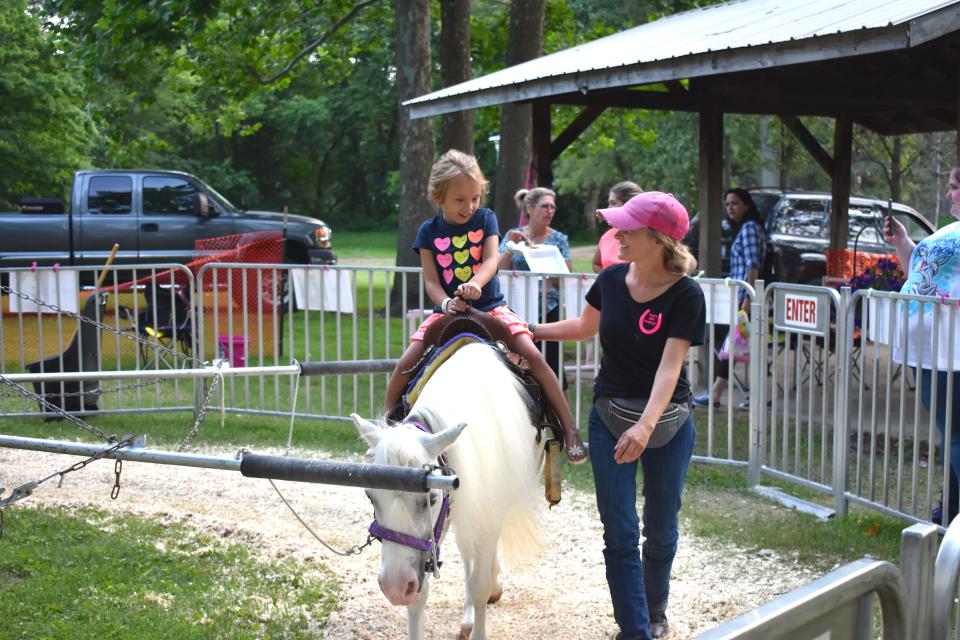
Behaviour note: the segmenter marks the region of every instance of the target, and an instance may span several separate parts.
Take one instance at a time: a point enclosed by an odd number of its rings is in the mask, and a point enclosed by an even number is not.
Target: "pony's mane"
[[[535,442],[536,433],[531,425],[526,394],[521,383],[487,344],[471,344],[462,347],[438,369],[424,387],[409,417],[429,423],[435,433],[464,421],[469,425],[447,453],[449,463],[458,473],[462,484],[457,492],[451,516],[460,549],[482,544],[490,536],[497,537],[506,523],[509,530],[504,530],[505,551],[509,554],[511,545],[521,552],[537,546],[539,476],[541,448]]]

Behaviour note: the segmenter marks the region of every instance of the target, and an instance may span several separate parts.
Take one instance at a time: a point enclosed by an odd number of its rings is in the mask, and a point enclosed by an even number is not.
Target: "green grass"
[[[734,468],[707,463],[692,463],[689,469],[681,514],[686,532],[752,551],[770,549],[826,573],[834,566],[868,556],[898,563],[899,557],[900,533],[906,526],[902,521],[865,510],[853,509],[849,516],[821,521],[814,517],[782,506],[758,495],[747,489],[746,468]],[[593,493],[594,487],[590,465],[572,467],[568,465],[563,468],[565,486],[572,486],[583,492]],[[820,502],[828,499],[822,493],[787,483],[765,479],[764,484],[777,487],[803,499]]]
[[[396,231],[344,231],[334,232],[333,241],[338,258],[343,259],[368,258],[393,258],[396,254],[397,235]]]
[[[0,638],[187,637],[303,637],[321,627],[337,597],[337,584],[324,573],[305,574],[305,566],[263,561],[252,549],[211,539],[179,524],[88,510],[32,509],[28,500],[6,511],[7,536],[0,540]],[[747,489],[744,469],[694,463],[690,468],[682,512],[684,532],[754,551],[769,549],[822,571],[867,555],[897,562],[903,522],[855,508],[849,516],[823,522],[760,497]],[[347,316],[339,329],[345,339],[337,349],[335,316],[328,314],[322,327],[314,315],[308,330],[303,314],[297,314],[293,328],[294,356],[301,358],[307,341],[312,355],[328,359],[384,356],[384,336],[375,336],[373,355],[368,354],[368,283],[361,277],[356,330]],[[228,414],[223,427],[213,406],[192,446],[260,449],[286,446],[290,418]],[[120,435],[132,429],[147,433],[149,447],[168,448],[180,441],[193,423],[192,412],[149,413],[131,426],[131,416],[94,416],[88,421],[107,433]],[[341,421],[299,418],[294,425],[293,446],[351,458],[365,450],[351,424]],[[699,434],[695,454],[747,460],[746,414],[737,414],[732,426],[734,447],[728,452],[724,420],[717,419],[713,449],[708,449],[704,413],[694,413]],[[290,379],[236,381],[229,394],[258,408],[289,411]],[[340,257],[393,257],[396,237],[391,232],[343,232],[334,237]],[[12,435],[93,440],[70,423],[4,419],[2,431]],[[324,383],[329,392],[338,387],[351,411],[354,391],[364,403],[372,385],[378,406],[385,378],[350,375]],[[590,465],[563,466],[564,488],[593,493]],[[830,497],[809,489],[767,479],[763,481],[803,498],[827,503]],[[392,319],[390,355],[398,355],[404,338],[399,319]],[[386,281],[378,277],[372,286],[374,306],[383,308]],[[308,391],[301,386],[298,409],[304,411]],[[575,262],[575,270],[589,271],[589,259]],[[172,392],[169,382],[159,389],[163,402]],[[312,393],[317,394],[322,382],[311,378]],[[181,391],[190,399],[190,385],[180,382]],[[285,365],[291,355],[288,350],[276,361]],[[360,347],[356,355],[351,348],[354,333]],[[152,399],[154,389],[143,390]]]
[[[352,260],[366,258],[379,259],[394,258],[396,254],[396,231],[349,231],[336,231],[333,239],[338,259],[345,260]],[[572,260],[574,272],[592,273],[592,252],[587,258],[576,258]],[[571,248],[579,247],[595,247],[595,243],[588,241],[572,241]]]
[[[70,638],[74,640],[110,638],[168,639],[191,638],[315,638],[335,605],[339,590],[328,572],[292,559],[263,561],[244,546],[199,533],[177,521],[106,513],[89,507],[68,511],[57,507],[35,509],[24,506],[6,513],[6,534],[0,544],[0,638]]]

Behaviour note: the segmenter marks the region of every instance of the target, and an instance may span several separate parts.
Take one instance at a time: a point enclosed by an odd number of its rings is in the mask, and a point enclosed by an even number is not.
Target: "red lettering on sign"
[[[804,297],[788,296],[784,298],[784,318],[787,323],[792,323],[811,327],[816,326],[817,322],[818,307],[817,300]]]

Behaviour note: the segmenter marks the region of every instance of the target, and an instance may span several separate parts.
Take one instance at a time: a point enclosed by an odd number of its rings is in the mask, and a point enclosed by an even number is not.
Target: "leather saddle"
[[[536,438],[540,437],[541,429],[549,428],[558,442],[563,442],[563,431],[538,382],[531,373],[529,363],[511,349],[513,338],[507,326],[493,315],[471,309],[466,312],[441,318],[428,327],[424,336],[424,355],[406,374],[411,376],[402,404],[389,414],[388,419],[402,419],[416,401],[426,383],[437,369],[462,346],[475,342],[485,342],[491,345],[509,368],[523,384],[528,396],[528,405],[532,423],[536,430]],[[403,415],[396,415],[402,411]]]

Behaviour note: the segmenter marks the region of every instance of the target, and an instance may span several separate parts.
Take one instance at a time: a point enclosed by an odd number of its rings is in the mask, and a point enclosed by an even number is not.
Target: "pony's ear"
[[[358,431],[363,438],[371,447],[375,447],[379,441],[381,428],[377,425],[366,420],[356,413],[352,413],[351,417]]]
[[[435,434],[422,434],[421,441],[425,449],[431,458],[437,457],[453,444],[467,426],[465,422],[443,430]]]

